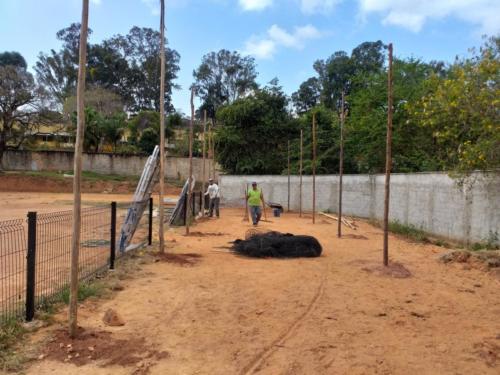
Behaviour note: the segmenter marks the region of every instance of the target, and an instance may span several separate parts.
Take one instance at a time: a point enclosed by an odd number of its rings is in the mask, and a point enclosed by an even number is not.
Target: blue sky
[[[500,0],[166,0],[166,22],[169,44],[182,55],[178,82],[183,88],[173,94],[174,106],[189,113],[189,93],[187,89],[192,82],[192,72],[199,64],[204,53],[224,48],[254,55],[259,71],[258,82],[264,84],[277,76],[288,95],[296,90],[302,81],[314,75],[312,64],[317,58],[326,58],[337,50],[350,51],[361,42],[379,40],[393,42],[395,55],[402,57],[417,57],[427,61],[436,59],[452,62],[456,56],[466,56],[469,47],[478,47],[482,42],[481,35],[486,34],[492,35],[500,32]],[[40,51],[60,48],[55,36],[57,31],[81,19],[81,0],[0,0],[0,51],[13,50],[21,52],[32,68]],[[133,25],[156,28],[159,24],[158,0],[91,0],[90,25],[94,32],[89,41],[96,42],[118,33],[125,34]]]

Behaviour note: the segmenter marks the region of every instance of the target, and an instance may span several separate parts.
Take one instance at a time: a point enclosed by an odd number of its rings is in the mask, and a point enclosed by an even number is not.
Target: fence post
[[[184,207],[183,211],[184,215],[184,226],[186,226],[187,222],[188,202],[188,194],[186,193],[184,197]]]
[[[154,198],[150,197],[149,202],[149,213],[148,218],[149,216],[148,229],[148,245],[150,246],[152,245],[152,241],[153,221],[153,199]]]
[[[35,281],[36,259],[36,240],[37,218],[37,212],[28,212],[28,227],[27,250],[27,276],[26,299],[26,321],[32,321],[34,317],[35,309]]]
[[[200,196],[199,201],[200,207],[200,211],[202,214],[203,217],[204,215],[203,198],[203,191],[200,191]]]
[[[116,255],[116,220],[117,214],[116,216],[117,203],[115,202],[111,202],[111,217],[110,250],[110,269],[112,270],[116,267],[114,267]]]
[[[196,209],[195,205],[196,199],[195,194],[192,194],[191,198],[192,214],[194,218],[196,216],[195,207]]]

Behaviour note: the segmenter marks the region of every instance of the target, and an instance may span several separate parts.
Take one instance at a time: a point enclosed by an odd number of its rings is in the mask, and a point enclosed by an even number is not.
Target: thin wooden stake
[[[341,224],[342,220],[342,200],[343,178],[343,169],[344,147],[344,140],[343,135],[345,115],[345,93],[343,89],[342,94],[341,103],[340,126],[340,146],[339,169],[339,183],[338,212],[339,222],[338,220],[337,236],[340,238],[342,234],[342,228]]]
[[[388,82],[388,104],[387,125],[386,148],[386,166],[385,189],[384,216],[384,225],[383,248],[383,260],[384,266],[388,266],[389,259],[388,252],[388,235],[389,217],[390,195],[390,179],[392,164],[392,126],[393,104],[393,46],[391,42],[388,47],[389,53]]]
[[[316,205],[316,113],[313,113],[312,129],[313,157],[312,165],[313,183],[312,208],[312,216],[313,224],[315,223]]]
[[[206,132],[207,116],[207,112],[208,111],[204,110],[204,114],[203,133],[203,146],[202,150],[203,156],[203,163],[202,172],[203,176],[202,185],[202,189],[203,193],[205,193],[206,179]],[[204,213],[204,203],[203,205],[203,215]]]
[[[185,201],[185,205],[187,205],[187,216],[191,211],[191,206],[192,192],[193,186],[192,188],[193,180],[192,176],[193,174],[193,163],[192,159],[193,149],[193,132],[194,110],[194,88],[191,88],[191,101],[190,99],[191,109],[190,127],[189,134],[189,171],[188,182],[189,180],[188,187],[188,198],[186,203]],[[186,235],[189,235],[189,220],[190,219],[186,218]]]
[[[212,170],[213,157],[212,150],[212,136],[211,138],[212,130],[212,125],[213,124],[209,123],[208,136],[208,159],[209,157],[208,166],[208,174],[209,178],[213,178],[211,174]]]
[[[213,170],[213,178],[215,181],[216,177],[216,168],[215,151],[215,147],[214,132],[214,128],[215,128],[214,124],[214,120],[212,118],[212,127],[211,131],[212,135],[211,134],[212,140],[212,148],[213,162],[212,166]]]
[[[164,104],[165,100],[165,47],[164,43],[165,35],[164,17],[165,9],[164,0],[161,0],[160,29],[160,102],[159,100],[160,108],[160,163],[159,180],[160,184],[159,201],[159,252],[163,253],[165,249],[164,230],[164,193],[165,187],[164,185],[165,173],[165,108]]]
[[[290,169],[290,140],[288,140],[287,156],[288,174],[288,193],[287,210],[289,213],[290,209]]]
[[[75,146],[73,188],[73,222],[70,277],[69,329],[69,336],[74,339],[77,334],[78,287],[78,272],[80,243],[81,223],[81,184],[82,162],[82,155],[85,125],[84,99],[86,71],[87,40],[88,32],[89,0],[82,0],[82,17],[80,37],[78,78],[77,91],[77,130]]]
[[[303,173],[303,129],[301,129],[300,132],[300,153],[299,172],[300,176],[299,189],[299,217],[302,217],[302,199],[303,181],[303,177],[302,179]]]

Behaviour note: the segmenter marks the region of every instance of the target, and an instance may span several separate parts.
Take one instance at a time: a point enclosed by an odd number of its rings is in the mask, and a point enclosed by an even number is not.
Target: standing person
[[[213,181],[213,179],[209,179],[209,185],[205,194],[209,196],[209,217],[213,217],[213,212],[215,208],[215,210],[217,218],[219,217],[219,212],[220,194],[220,190],[216,182]]]
[[[248,192],[247,196],[248,200],[248,204],[250,208],[251,215],[254,226],[257,226],[261,218],[262,214],[261,206],[263,201],[263,196],[261,190],[257,188],[257,183],[252,181],[252,188]]]

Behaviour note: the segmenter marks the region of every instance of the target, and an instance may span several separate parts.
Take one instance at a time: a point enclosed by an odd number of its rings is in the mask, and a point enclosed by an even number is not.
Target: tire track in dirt
[[[257,369],[268,359],[269,359],[279,346],[281,346],[289,339],[290,339],[300,326],[305,319],[315,307],[317,303],[324,293],[325,285],[327,276],[330,270],[330,262],[325,267],[320,283],[317,288],[316,293],[302,314],[295,319],[291,325],[276,339],[271,344],[266,347],[247,365],[240,371],[240,375],[247,375],[254,374]]]

